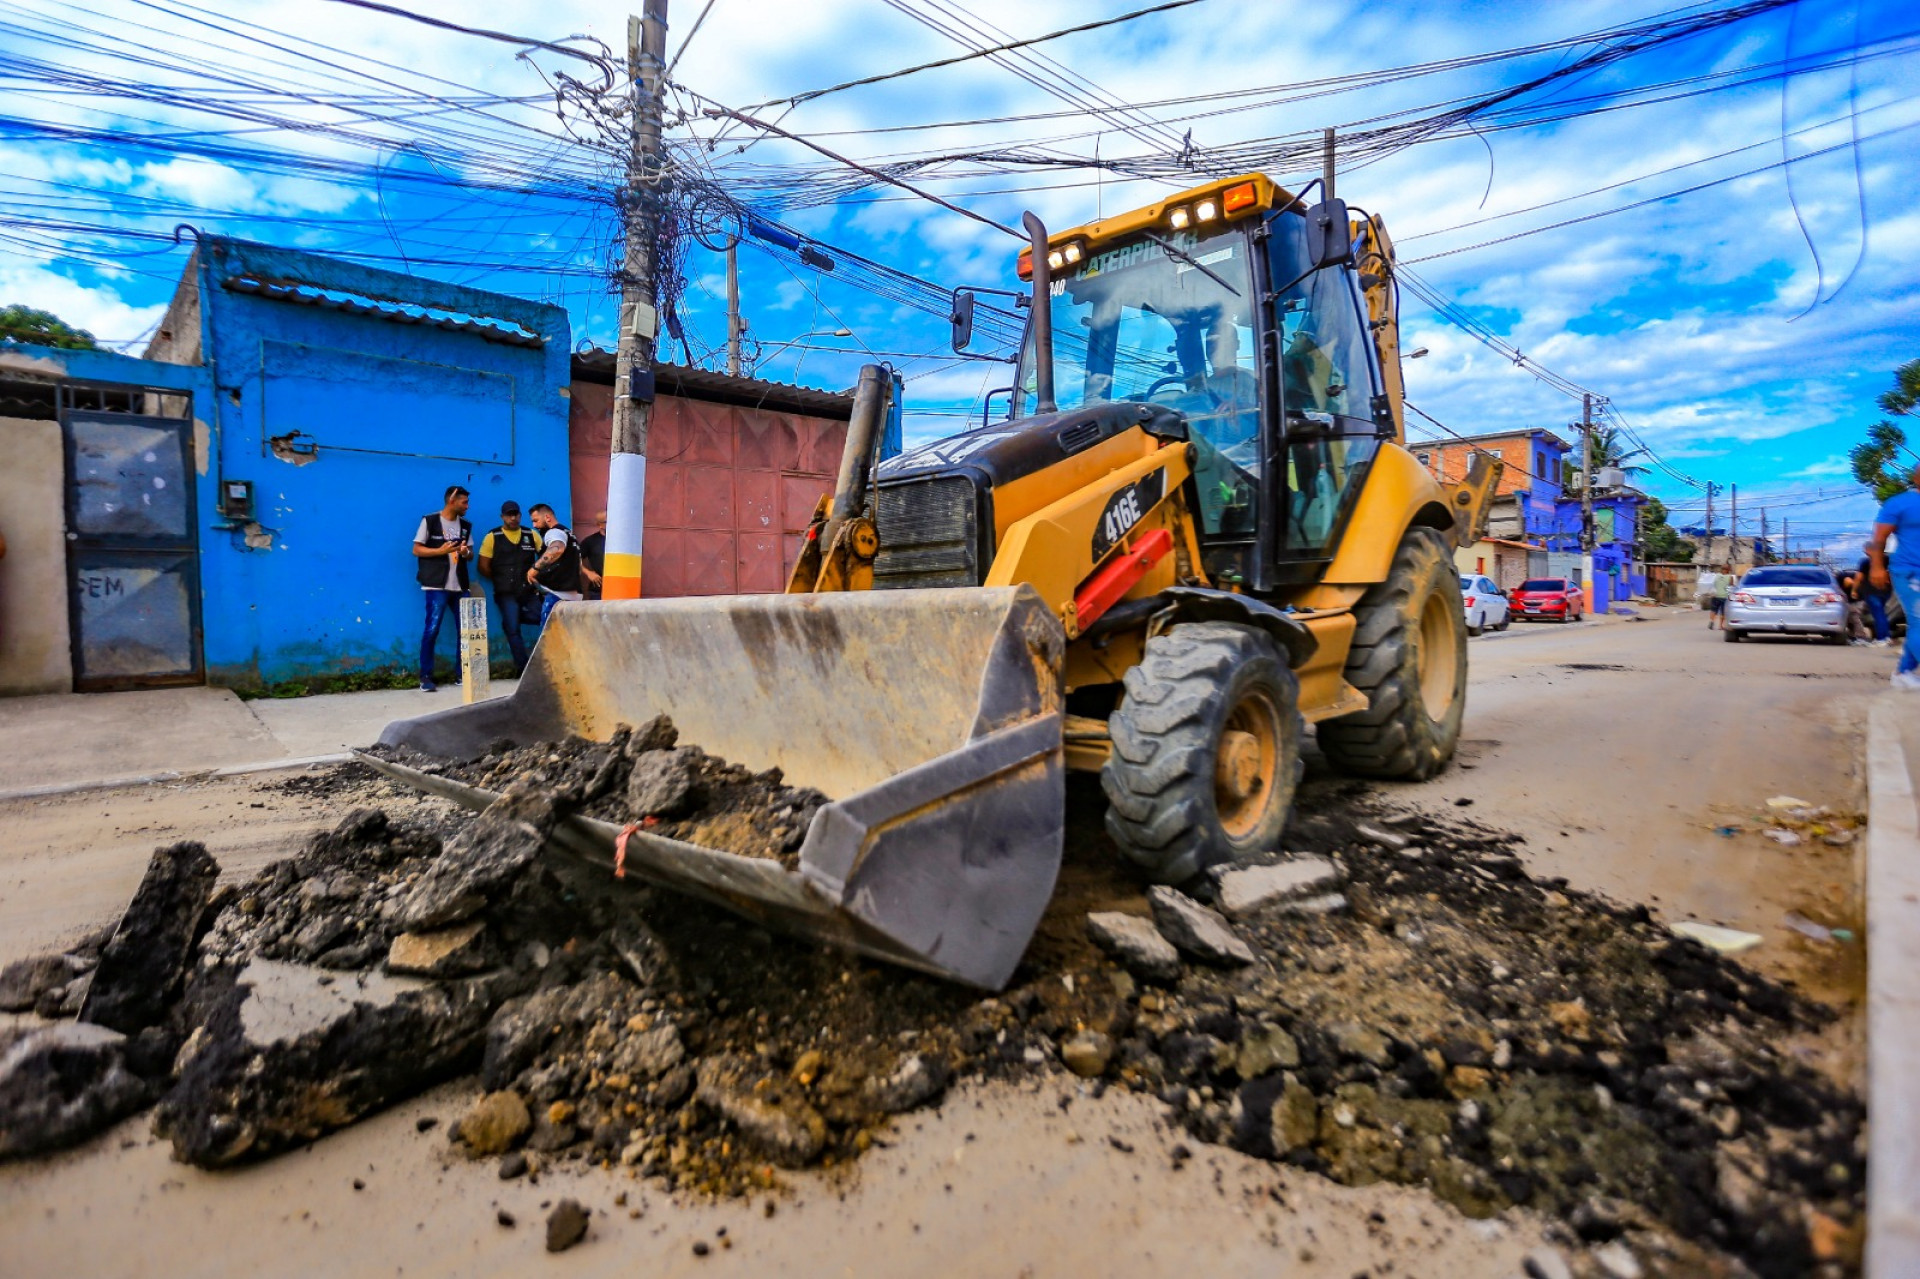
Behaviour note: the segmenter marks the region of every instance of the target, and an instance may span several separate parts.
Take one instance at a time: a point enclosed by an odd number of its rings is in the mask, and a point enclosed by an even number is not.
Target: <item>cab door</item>
[[[1272,288],[1266,349],[1269,360],[1268,387],[1278,392],[1273,499],[1274,562],[1283,580],[1312,580],[1330,559],[1383,434],[1377,407],[1382,404],[1376,356],[1357,284],[1346,265],[1307,270],[1306,219],[1297,212],[1282,212],[1269,221],[1268,268]]]

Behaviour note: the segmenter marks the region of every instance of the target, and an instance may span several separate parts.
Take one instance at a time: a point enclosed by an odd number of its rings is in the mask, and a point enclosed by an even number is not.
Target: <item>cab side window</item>
[[[1288,414],[1328,414],[1370,420],[1373,389],[1366,331],[1360,318],[1351,280],[1344,267],[1315,270],[1278,301],[1283,389]]]
[[[1270,220],[1269,259],[1273,280],[1284,415],[1287,494],[1280,552],[1286,556],[1315,557],[1329,553],[1340,513],[1379,445],[1371,408],[1375,392],[1370,336],[1350,272],[1340,265],[1307,272],[1305,219],[1285,212]]]

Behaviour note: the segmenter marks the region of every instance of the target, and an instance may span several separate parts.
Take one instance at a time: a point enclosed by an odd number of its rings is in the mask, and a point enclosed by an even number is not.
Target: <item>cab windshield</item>
[[[1253,535],[1260,466],[1258,449],[1259,399],[1253,325],[1256,301],[1249,240],[1239,229],[1223,229],[1206,236],[1171,232],[1140,236],[1092,253],[1084,263],[1055,275],[1051,292],[1056,398],[1061,411],[1106,402],[1152,402],[1186,415],[1195,444],[1203,529],[1210,534]],[[1031,328],[1018,372],[1022,412],[1037,390]]]

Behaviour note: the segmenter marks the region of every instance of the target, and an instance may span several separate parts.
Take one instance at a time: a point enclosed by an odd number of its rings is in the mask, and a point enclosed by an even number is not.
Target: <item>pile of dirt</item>
[[[611,742],[497,752],[446,770],[510,792],[446,838],[363,811],[257,877],[198,906],[191,981],[139,1058],[160,1063],[161,1117],[181,1157],[213,1167],[297,1145],[456,1072],[478,1069],[487,1095],[450,1133],[458,1148],[514,1177],[559,1162],[588,1161],[712,1195],[776,1188],[785,1168],[845,1165],[885,1137],[892,1116],[937,1101],[955,1079],[1058,1078],[1072,1096],[1118,1086],[1157,1097],[1192,1136],[1357,1183],[1420,1184],[1475,1217],[1520,1204],[1561,1218],[1583,1241],[1629,1243],[1657,1270],[1695,1245],[1766,1275],[1847,1274],[1857,1254],[1864,1185],[1861,1101],[1801,1063],[1783,1045],[1827,1020],[1826,1010],[1671,932],[1650,914],[1528,876],[1513,837],[1458,821],[1383,810],[1352,784],[1303,787],[1278,866],[1148,893],[1104,837],[1097,787],[1070,786],[1067,853],[1055,898],[1009,989],[991,997],[800,941],[542,851],[553,821],[653,783],[635,761],[679,753],[650,726]],[[272,995],[301,1014],[248,1011]],[[386,972],[429,976],[426,987],[398,984]]]
[[[520,788],[552,797],[570,812],[622,825],[635,823],[655,834],[722,851],[777,860],[792,869],[815,812],[829,800],[818,791],[787,786],[780,768],[756,772],[689,746],[678,746],[678,731],[667,716],[659,716],[640,727],[620,726],[606,743],[576,737],[519,747],[503,739],[478,756],[453,761],[426,756],[405,748],[374,748],[385,758],[497,793]]]
[[[1521,1205],[1561,1217],[1587,1242],[1688,1240],[1741,1257],[1759,1275],[1815,1274],[1856,1254],[1864,1184],[1861,1102],[1787,1053],[1782,1040],[1824,1024],[1827,1011],[1668,930],[1649,914],[1527,876],[1512,837],[1422,815],[1366,813],[1357,793],[1310,787],[1286,841],[1290,851],[1325,855],[1345,881],[1341,892],[1283,900],[1230,925],[1255,962],[1195,962],[1201,939],[1180,938],[1181,961],[1156,981],[1136,976],[1088,937],[1088,912],[1145,915],[1143,894],[1098,832],[1098,797],[1077,788],[1061,890],[1011,987],[994,998],[779,938],[671,896],[638,894],[613,967],[641,981],[625,1000],[587,999],[590,1014],[563,1018],[519,1074],[489,1073],[486,1086],[523,1095],[536,1115],[559,1116],[580,1145],[536,1137],[545,1157],[620,1160],[675,1186],[728,1195],[778,1183],[781,1166],[842,1163],[883,1139],[889,1114],[936,1097],[949,1080],[1073,1073],[1097,1091],[1114,1085],[1157,1096],[1193,1136],[1360,1184],[1384,1180],[1422,1185],[1474,1217]],[[630,1037],[671,1029],[676,1046],[651,1073],[631,1070]]]

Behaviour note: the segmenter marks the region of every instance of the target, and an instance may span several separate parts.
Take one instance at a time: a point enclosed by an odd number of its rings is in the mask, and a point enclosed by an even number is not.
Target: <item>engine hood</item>
[[[1188,437],[1185,416],[1161,405],[1126,401],[1094,405],[988,425],[918,447],[880,464],[875,473],[879,484],[966,471],[990,486],[997,486],[1036,472],[1136,426],[1161,439],[1183,440]]]

